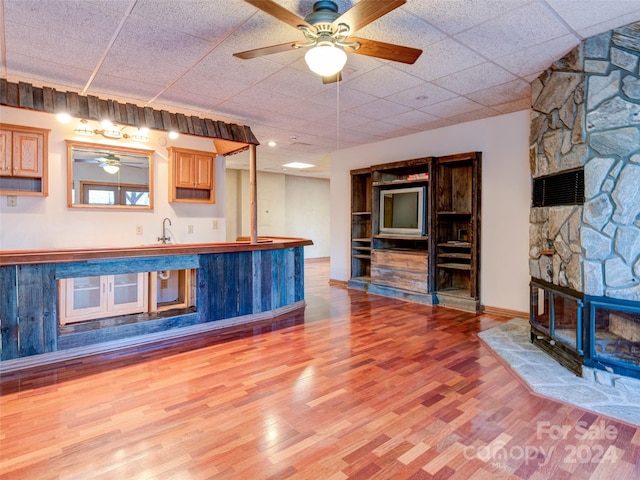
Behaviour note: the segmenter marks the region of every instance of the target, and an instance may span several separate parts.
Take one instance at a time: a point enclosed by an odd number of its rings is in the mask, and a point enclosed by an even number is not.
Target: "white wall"
[[[168,232],[173,242],[182,243],[225,241],[225,192],[224,157],[218,156],[216,162],[216,204],[197,205],[191,204],[168,203],[168,173],[167,146],[173,146],[215,152],[212,139],[183,135],[176,140],[169,140],[165,132],[151,132],[151,141],[147,144],[132,143],[125,141],[110,141],[98,136],[88,138],[74,135],[73,130],[78,121],[66,125],[60,124],[52,114],[0,106],[0,120],[4,123],[51,129],[49,136],[49,195],[45,197],[33,197],[17,196],[17,207],[7,207],[7,196],[0,196],[0,248],[4,250],[89,247],[116,247],[158,243],[163,217],[169,217],[173,223]],[[68,208],[67,203],[67,163],[65,138],[109,145],[132,146],[155,150],[154,161],[154,211],[138,211]],[[136,235],[136,226],[142,226],[143,235]],[[187,234],[189,225],[193,226],[193,234]],[[218,229],[212,228],[215,219]]]
[[[274,173],[258,172],[256,180],[257,184],[257,196],[258,236],[277,235],[312,239],[315,245],[304,247],[305,258],[328,257],[330,252],[330,235],[329,180]],[[227,203],[237,206],[238,214],[234,225],[232,225],[231,210],[228,208],[228,234],[235,230],[235,236],[227,239],[231,240],[241,235],[250,236],[249,191],[249,172],[245,170],[229,170],[227,174],[228,182]]]
[[[528,145],[529,131],[529,110],[518,112],[429,131],[376,143],[339,151],[332,154],[330,186],[331,198],[331,278],[344,281],[350,277],[350,170],[377,164],[429,156],[440,156],[475,151],[482,151],[481,244],[481,305],[524,312],[529,310],[528,236],[530,197],[530,179]]]

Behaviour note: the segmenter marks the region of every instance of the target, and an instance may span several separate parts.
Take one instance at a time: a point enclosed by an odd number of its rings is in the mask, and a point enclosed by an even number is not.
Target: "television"
[[[426,223],[425,219],[426,207],[426,186],[408,188],[386,189],[380,191],[379,226],[379,234],[402,235],[411,235],[422,236],[426,234]]]

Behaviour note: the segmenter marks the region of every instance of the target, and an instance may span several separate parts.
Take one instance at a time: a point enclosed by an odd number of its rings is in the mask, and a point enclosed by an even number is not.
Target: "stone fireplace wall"
[[[589,295],[640,301],[640,21],[587,39],[564,57],[556,62],[532,83],[532,112],[530,142],[530,167],[533,178],[583,167],[585,182],[585,205],[534,207],[530,213],[530,276]]]

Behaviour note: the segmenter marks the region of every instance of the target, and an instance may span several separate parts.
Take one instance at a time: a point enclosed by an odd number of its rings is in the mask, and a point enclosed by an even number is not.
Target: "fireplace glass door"
[[[593,300],[590,304],[592,349],[592,359],[600,363],[618,365],[636,370],[640,368],[640,308],[636,306],[613,305],[609,303],[601,303]]]

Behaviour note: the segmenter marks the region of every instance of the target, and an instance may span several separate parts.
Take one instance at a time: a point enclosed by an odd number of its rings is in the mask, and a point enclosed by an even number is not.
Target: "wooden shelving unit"
[[[351,171],[351,277],[349,283],[349,287],[366,289],[370,281],[370,276],[372,241],[372,208],[371,173],[369,168]]]
[[[435,303],[473,311],[479,310],[480,167],[481,153],[474,152],[444,157],[427,157],[372,166],[368,168],[351,171],[351,277],[348,283],[350,287],[365,289],[370,292],[427,303]],[[381,191],[416,188],[424,189],[423,224],[426,228],[419,234],[404,234],[406,230],[380,228]]]
[[[438,158],[434,163],[434,198],[435,212],[433,217],[434,247],[434,290],[438,298],[439,303],[469,310],[479,310],[479,275],[480,181],[480,153],[464,154]]]

